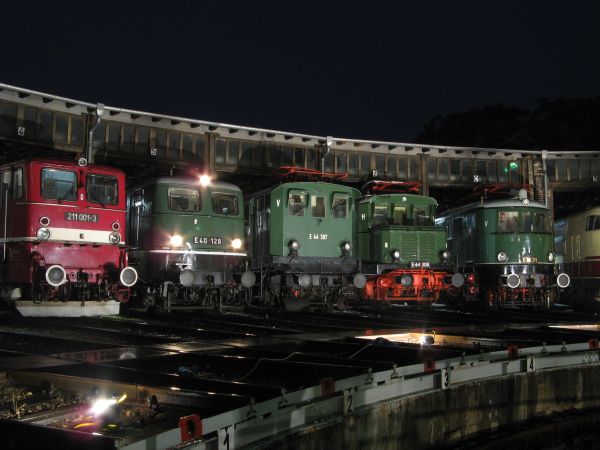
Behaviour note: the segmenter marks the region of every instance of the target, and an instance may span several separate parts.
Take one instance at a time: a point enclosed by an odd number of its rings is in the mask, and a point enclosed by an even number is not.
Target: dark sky
[[[252,1],[70,2],[5,2],[2,6],[0,82],[114,106],[237,124],[324,135],[411,142],[431,116],[499,103],[531,108],[539,97],[590,96],[600,95],[600,1],[403,1],[323,2]]]

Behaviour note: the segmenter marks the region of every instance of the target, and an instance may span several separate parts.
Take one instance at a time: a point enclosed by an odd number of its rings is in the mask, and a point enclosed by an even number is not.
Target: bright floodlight
[[[106,412],[110,407],[118,403],[122,402],[128,397],[124,393],[119,399],[111,398],[100,398],[95,400],[90,411],[95,416],[99,416]]]
[[[237,238],[232,241],[232,247],[235,249],[240,249],[242,245],[242,241],[238,238]]]
[[[211,180],[210,176],[206,175],[201,175],[199,179],[201,185],[203,186],[207,186],[210,184]]]
[[[173,235],[172,237],[171,235],[170,241],[171,245],[175,247],[179,247],[182,245],[183,241],[183,237],[179,235]]]

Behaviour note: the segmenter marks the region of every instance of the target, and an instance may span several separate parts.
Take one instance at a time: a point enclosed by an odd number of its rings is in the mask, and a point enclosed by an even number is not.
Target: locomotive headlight
[[[296,251],[298,250],[300,246],[298,241],[296,240],[291,240],[288,245],[288,246],[291,250]]]
[[[39,228],[36,233],[37,238],[42,241],[47,240],[48,240],[50,236],[50,232],[47,228],[43,227],[41,228]]]
[[[200,184],[203,186],[207,186],[211,183],[211,179],[210,176],[206,175],[201,175],[199,179]]]
[[[547,258],[549,262],[553,262],[554,261],[554,257],[555,257],[553,253],[551,252],[549,252],[547,256]]]
[[[449,261],[450,257],[450,252],[447,250],[445,250],[440,253],[440,254],[442,261],[447,262]]]
[[[506,262],[508,259],[508,257],[506,253],[504,252],[500,252],[497,254],[497,258],[499,262]]]
[[[183,243],[183,237],[180,235],[174,235],[170,237],[170,242],[171,246],[178,247],[180,247]]]
[[[109,243],[113,245],[116,245],[120,243],[121,239],[121,238],[120,234],[116,232],[112,232],[109,236]]]
[[[242,243],[241,239],[237,238],[235,239],[233,239],[231,245],[233,249],[240,249],[242,245]]]
[[[392,258],[393,256],[394,260],[399,260],[401,256],[400,252],[398,251],[400,250],[394,250],[392,253]]]
[[[341,248],[344,252],[348,252],[350,251],[352,247],[351,242],[347,241],[343,243],[342,242]]]

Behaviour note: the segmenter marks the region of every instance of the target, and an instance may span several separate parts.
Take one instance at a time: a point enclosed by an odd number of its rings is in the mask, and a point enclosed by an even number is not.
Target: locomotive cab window
[[[386,225],[388,221],[388,205],[374,205],[373,212],[373,226],[380,225]]]
[[[548,217],[545,213],[534,212],[524,211],[523,214],[523,219],[522,221],[523,225],[521,231],[527,233],[533,232],[534,233],[551,233],[550,224]]]
[[[77,199],[76,188],[77,190],[77,178],[75,172],[48,168],[43,168],[41,174],[41,193],[43,198],[48,199],[52,199],[60,201],[66,200],[73,201]]]
[[[414,208],[413,212],[414,224],[418,226],[422,226],[429,225],[431,221],[430,216],[426,210],[427,209],[421,208]]]
[[[88,174],[86,183],[87,197],[88,201],[96,203],[114,205],[118,204],[118,183],[116,177],[98,174]]]
[[[239,212],[237,196],[235,194],[223,193],[218,193],[214,192],[211,196],[213,210],[216,214],[231,215],[238,215]]]
[[[312,216],[315,217],[325,217],[325,198],[321,196],[313,196],[311,198]]]
[[[592,215],[587,217],[586,222],[586,231],[596,230],[600,229],[600,215]]]
[[[406,225],[408,224],[408,220],[407,207],[403,206],[394,206],[393,213],[393,224],[398,225]]]
[[[303,216],[306,203],[304,194],[291,192],[288,195],[288,209],[289,215],[294,216]]]
[[[517,211],[498,211],[498,218],[497,233],[511,233],[519,231],[519,219]]]
[[[342,194],[334,194],[333,198],[332,207],[332,214],[333,218],[341,218],[345,219],[347,217],[348,197]]]
[[[169,209],[176,211],[193,212],[199,212],[201,209],[201,203],[200,192],[196,189],[182,188],[170,187],[168,190],[168,203]]]

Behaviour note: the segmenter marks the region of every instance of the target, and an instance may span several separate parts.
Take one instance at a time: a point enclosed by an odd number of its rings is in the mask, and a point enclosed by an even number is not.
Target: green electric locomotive
[[[498,306],[515,307],[527,306],[538,307],[551,307],[558,295],[557,285],[565,288],[569,283],[568,275],[556,272],[551,212],[544,204],[527,200],[527,190],[521,188],[518,198],[490,200],[484,200],[448,211],[436,222],[448,228],[448,248],[458,269],[465,275],[464,296],[465,300],[481,300],[484,305],[492,307]]]
[[[139,293],[146,306],[170,309],[178,305],[212,307],[216,308],[222,305],[241,303],[239,280],[234,279],[234,274],[240,275],[246,257],[244,237],[244,216],[242,192],[238,187],[228,183],[211,181],[206,175],[198,179],[167,177],[151,180],[131,190],[128,196],[130,239],[131,244],[130,261],[138,271],[141,280]]]
[[[347,298],[355,296],[355,287],[363,288],[365,281],[364,275],[359,273],[359,260],[354,255],[355,220],[354,207],[359,191],[351,187],[323,182],[298,182],[287,182],[274,188],[253,194],[249,201],[248,209],[250,230],[249,247],[251,267],[259,280],[255,297],[263,303],[285,307],[286,310],[298,310],[317,304],[324,306],[342,306]]]
[[[452,280],[452,271],[449,264],[450,255],[446,248],[446,228],[434,223],[438,203],[431,197],[406,192],[392,193],[396,191],[408,189],[418,193],[419,185],[390,181],[369,182],[369,188],[375,188],[374,192],[392,192],[385,194],[366,195],[357,201],[358,230],[357,253],[363,262],[363,270],[368,280],[362,291],[362,298],[386,301],[392,303],[424,304],[436,302],[450,288]]]

